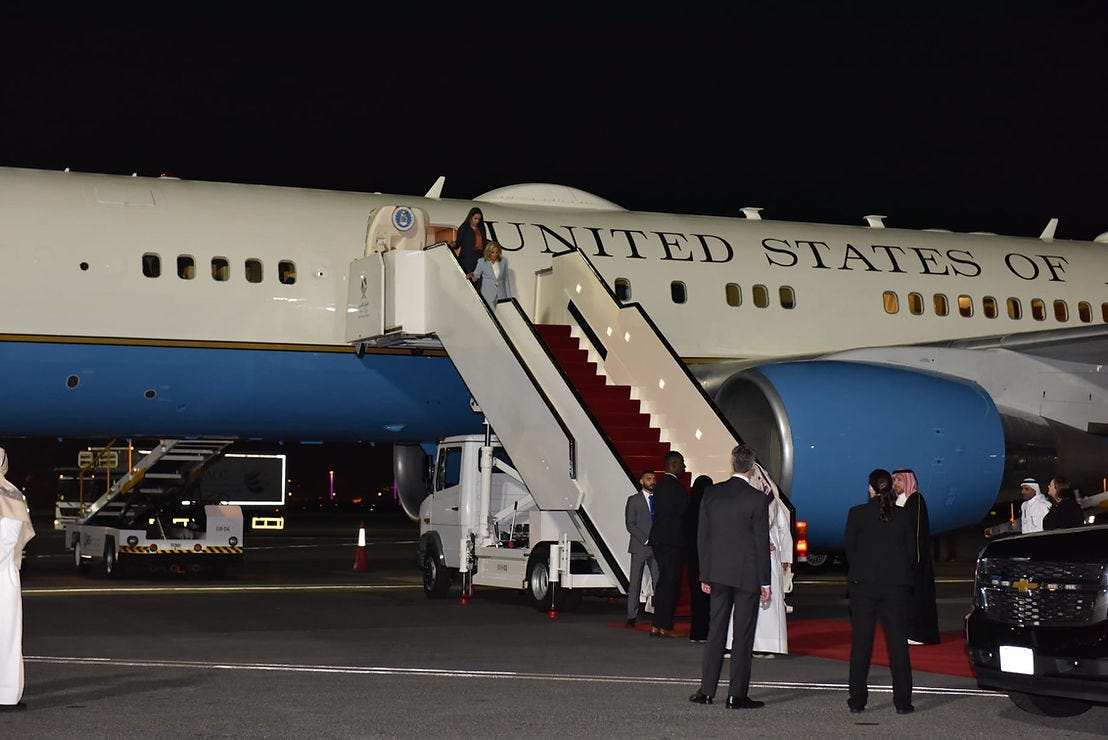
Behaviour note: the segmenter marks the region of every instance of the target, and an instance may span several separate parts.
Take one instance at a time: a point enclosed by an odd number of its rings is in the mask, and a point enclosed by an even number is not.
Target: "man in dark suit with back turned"
[[[674,630],[674,615],[680,594],[680,588],[684,546],[683,517],[688,499],[687,492],[679,477],[685,473],[684,457],[675,450],[665,453],[663,461],[664,475],[657,481],[653,497],[653,518],[649,540],[652,546],[659,572],[654,594],[654,612],[651,635],[657,637],[678,637],[680,633]]]
[[[703,656],[701,686],[689,700],[694,703],[711,704],[718,686],[727,634],[727,620],[733,609],[733,642],[729,691],[727,707],[733,709],[760,708],[765,703],[748,698],[753,646],[759,602],[766,603],[771,599],[768,508],[766,495],[749,484],[746,477],[755,462],[755,452],[745,444],[732,449],[732,467],[735,473],[729,481],[711,486],[706,490],[701,504],[698,532],[698,546],[702,590],[710,595],[710,611],[708,639]]]

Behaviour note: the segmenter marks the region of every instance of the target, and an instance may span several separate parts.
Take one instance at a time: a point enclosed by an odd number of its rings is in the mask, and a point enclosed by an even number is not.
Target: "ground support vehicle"
[[[446,596],[454,579],[460,580],[463,595],[475,586],[522,589],[529,601],[538,608],[574,609],[579,604],[585,589],[620,594],[619,585],[603,573],[566,511],[540,511],[495,436],[472,435],[446,438],[438,445],[432,492],[421,504],[418,563],[423,573],[425,594],[433,599]]]
[[[140,569],[165,568],[172,572],[223,574],[228,567],[241,565],[244,559],[242,510],[238,505],[204,505],[201,509],[167,505],[163,502],[147,500],[131,503],[119,513],[101,512],[80,523],[67,525],[66,541],[73,554],[75,567],[86,573],[96,562],[107,577],[119,577],[130,565]]]

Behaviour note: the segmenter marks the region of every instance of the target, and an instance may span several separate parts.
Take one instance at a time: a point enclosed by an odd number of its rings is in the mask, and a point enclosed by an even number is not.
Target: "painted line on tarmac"
[[[170,661],[104,658],[88,658],[57,656],[24,656],[24,661],[30,663],[93,666],[275,672],[296,673],[318,673],[352,675],[374,675],[461,678],[475,678],[621,684],[658,684],[691,685],[699,683],[699,677],[684,678],[648,676],[643,677],[581,674],[550,674],[510,671],[470,670],[376,666],[341,666],[268,663],[233,663],[194,661]],[[848,684],[806,682],[770,681],[750,683],[754,688],[844,692],[848,690]],[[1005,698],[1005,694],[979,689],[944,687],[913,686],[913,694],[952,696],[980,696]],[[871,685],[868,690],[880,693],[892,693],[891,685]]]
[[[351,543],[344,541],[331,541],[314,544],[300,544],[256,546],[252,545],[247,548],[247,552],[278,550],[315,549],[334,547],[347,547]],[[406,540],[402,541],[386,540],[377,541],[367,540],[366,547],[386,545],[403,545],[418,544],[419,540]],[[38,554],[31,556],[36,560],[44,560],[67,559],[71,561],[74,556],[70,553],[51,553],[49,554]]]
[[[848,582],[844,579],[804,580],[793,580],[794,585],[827,586],[845,586]],[[935,579],[935,584],[974,584],[974,578],[959,579],[948,578],[943,579]]]
[[[152,586],[148,587],[117,587],[95,588],[84,587],[64,588],[40,588],[24,589],[22,593],[26,596],[57,595],[99,595],[104,594],[121,595],[148,594],[152,595],[169,593],[186,594],[209,593],[264,592],[325,591],[382,591],[423,589],[422,584],[351,584],[345,585],[337,584],[327,585],[318,585],[195,586],[167,587]]]

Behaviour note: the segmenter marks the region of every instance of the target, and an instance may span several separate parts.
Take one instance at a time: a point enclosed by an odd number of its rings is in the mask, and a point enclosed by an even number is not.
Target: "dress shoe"
[[[24,710],[28,707],[25,702],[21,701],[15,704],[8,704],[0,705],[0,711],[11,711]]]
[[[636,618],[630,618],[626,620],[625,628],[630,629],[635,629],[637,622]]]
[[[650,634],[653,637],[662,637],[662,630],[656,626],[652,626]]]
[[[737,697],[729,696],[726,705],[728,709],[754,709],[763,707],[765,702],[742,697],[743,698]]]
[[[923,642],[912,640],[914,639],[908,639],[906,643],[910,646],[920,646],[924,644]]]
[[[689,697],[689,701],[693,703],[704,704],[713,704],[713,697],[705,694],[700,690],[698,689],[693,695]]]
[[[683,634],[673,629],[659,628],[659,636],[668,638],[672,638],[681,637]]]
[[[775,655],[773,653],[763,652],[753,652],[752,655],[754,658],[765,659],[775,659]]]
[[[860,706],[862,707],[851,705],[848,701],[848,706],[850,714],[861,714],[864,710],[864,706]]]
[[[745,697],[727,697],[727,709],[759,709],[766,706],[766,702],[753,699],[749,699]]]
[[[690,641],[691,643],[702,644],[706,644],[707,640],[706,639],[696,638],[690,637]]]
[[[896,707],[896,714],[908,714],[913,713],[915,709],[913,705],[907,705],[903,707]]]

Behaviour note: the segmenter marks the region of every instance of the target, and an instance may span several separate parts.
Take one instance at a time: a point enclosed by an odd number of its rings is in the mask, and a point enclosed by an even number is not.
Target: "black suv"
[[[1017,706],[1030,713],[1054,716],[1074,716],[1087,710],[1094,704],[1108,703],[1108,524],[1009,537],[989,543],[982,549],[977,562],[973,608],[966,618],[966,636],[969,656],[982,688],[1005,691]]]

